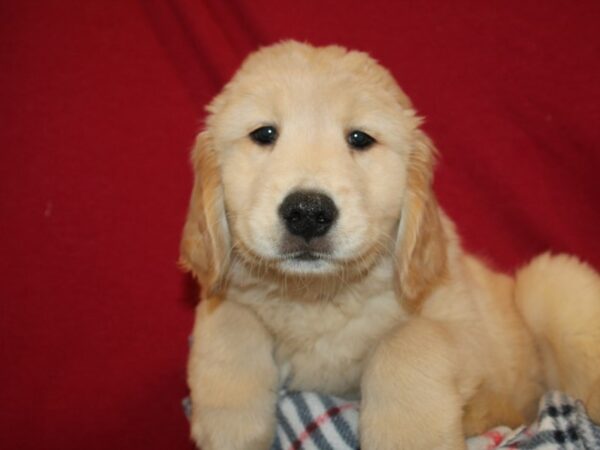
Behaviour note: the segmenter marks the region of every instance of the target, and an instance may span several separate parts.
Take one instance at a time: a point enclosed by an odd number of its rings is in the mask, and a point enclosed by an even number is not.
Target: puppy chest
[[[258,312],[275,337],[275,358],[281,370],[282,382],[292,389],[312,390],[326,393],[341,394],[358,391],[361,375],[368,356],[382,337],[401,321],[403,315],[397,302],[391,293],[357,301],[349,300],[345,303],[295,304]]]

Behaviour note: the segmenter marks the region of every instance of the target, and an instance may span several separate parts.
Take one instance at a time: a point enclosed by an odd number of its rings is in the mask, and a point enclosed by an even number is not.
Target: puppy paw
[[[466,444],[461,432],[457,430],[453,433],[441,433],[424,423],[419,426],[414,423],[406,423],[404,426],[401,418],[375,412],[364,411],[368,414],[361,414],[360,427],[361,450],[397,450],[401,449],[414,450],[466,450]]]
[[[274,414],[262,414],[254,408],[242,408],[238,409],[224,408],[204,408],[200,414],[192,414],[191,425],[191,438],[201,450],[268,450],[271,446],[274,437],[275,427],[275,419]]]

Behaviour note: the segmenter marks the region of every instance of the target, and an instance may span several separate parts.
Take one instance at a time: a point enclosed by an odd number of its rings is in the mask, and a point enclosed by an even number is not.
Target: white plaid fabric
[[[358,426],[358,403],[346,401],[337,397],[321,395],[309,392],[291,392],[282,391],[277,408],[277,431],[272,450],[314,449],[325,450],[352,450],[357,449],[359,445],[356,431]]]

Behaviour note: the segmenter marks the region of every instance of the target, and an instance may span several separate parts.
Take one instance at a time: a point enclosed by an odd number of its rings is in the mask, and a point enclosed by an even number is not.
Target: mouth
[[[280,255],[278,267],[281,271],[292,274],[306,275],[311,274],[315,275],[328,273],[335,270],[336,265],[329,254],[304,249],[299,251],[287,252]]]
[[[330,239],[325,236],[314,238],[307,241],[297,236],[293,236],[288,234],[282,241],[278,249],[279,257],[285,261],[308,262],[313,262],[321,260],[331,260],[333,249]]]
[[[285,255],[284,256],[285,259],[289,259],[297,261],[314,261],[325,258],[325,255],[314,252],[308,251],[301,251]]]

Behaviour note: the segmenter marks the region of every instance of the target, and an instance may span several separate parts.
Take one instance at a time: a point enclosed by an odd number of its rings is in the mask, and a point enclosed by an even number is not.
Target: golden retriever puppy
[[[206,129],[200,133],[192,156],[195,180],[181,247],[182,263],[202,284],[202,297],[196,315],[188,378],[192,401],[191,435],[204,450],[268,449],[274,436],[276,395],[280,386],[361,398],[360,439],[362,449],[465,449],[464,437],[500,424],[513,427],[533,419],[540,394],[547,388],[562,389],[586,402],[594,418],[600,419],[600,278],[592,269],[571,257],[543,255],[513,277],[494,272],[462,250],[453,224],[438,206],[431,185],[435,150],[410,102],[389,73],[366,54],[333,46],[318,48],[287,41],[255,52],[208,107]]]

